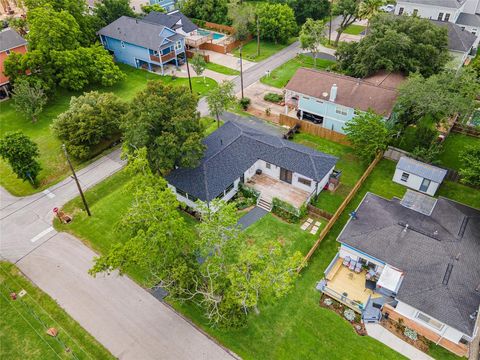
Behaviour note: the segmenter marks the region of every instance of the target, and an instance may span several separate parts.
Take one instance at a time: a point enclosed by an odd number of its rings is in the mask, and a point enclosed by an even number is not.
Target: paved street
[[[15,263],[29,279],[47,293],[90,333],[94,336],[117,358],[126,359],[233,359],[232,355],[164,304],[159,301],[127,277],[114,275],[94,278],[87,273],[96,254],[77,239],[65,233],[58,233],[52,228],[53,208],[60,207],[69,200],[79,195],[73,179],[68,178],[46,191],[27,197],[15,198],[0,187],[0,225],[1,229],[0,250],[1,257]],[[119,149],[78,171],[78,176],[84,189],[91,187],[120,169],[124,164],[120,157]]]

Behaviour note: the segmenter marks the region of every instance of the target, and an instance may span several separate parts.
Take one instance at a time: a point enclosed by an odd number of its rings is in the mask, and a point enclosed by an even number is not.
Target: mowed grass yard
[[[359,35],[364,31],[366,30],[366,27],[361,25],[352,24],[345,29],[344,33],[346,34],[355,35]]]
[[[452,169],[459,170],[462,164],[460,155],[467,147],[474,146],[480,146],[480,138],[475,137],[457,133],[450,133],[445,140],[444,145],[444,150],[438,158],[439,163],[444,166]]]
[[[54,135],[50,128],[51,123],[59,114],[68,109],[71,96],[80,96],[82,92],[69,92],[60,88],[51,99],[35,124],[15,111],[12,100],[5,101],[0,103],[0,137],[7,132],[20,130],[38,144],[40,153],[40,161],[42,169],[39,175],[39,187],[35,188],[28,182],[24,182],[18,179],[5,161],[0,160],[0,184],[14,195],[21,196],[28,195],[42,190],[63,179],[68,173],[68,167],[61,149],[61,143]],[[188,86],[188,78],[173,78],[169,76],[162,76],[125,65],[119,64],[120,68],[126,73],[126,79],[111,87],[91,88],[85,91],[97,90],[103,92],[113,92],[125,101],[131,101],[138,92],[145,88],[147,81],[154,80],[177,86]],[[202,96],[217,85],[213,79],[206,78],[205,83],[201,77],[192,78],[193,90]],[[76,167],[81,164],[75,163]]]
[[[243,45],[242,50],[242,57],[246,60],[257,62],[264,60],[275,54],[291,44],[296,41],[296,38],[292,38],[285,44],[275,43],[267,41],[261,40],[260,43],[260,54],[261,55],[257,56],[257,41],[258,40],[254,39]],[[239,49],[237,49],[232,52],[237,57],[239,57]]]
[[[56,302],[27,280],[14,265],[4,262],[0,262],[0,306],[1,310],[0,323],[0,337],[1,341],[0,352],[1,359],[100,359],[114,359],[114,357],[78,324],[59,307]],[[56,339],[46,334],[46,328],[42,325],[42,321],[48,327],[54,327],[59,331]],[[23,288],[28,294],[14,301],[10,297],[11,292],[19,293]],[[71,350],[67,352],[61,341]]]
[[[285,87],[286,85],[300,67],[313,68],[320,70],[327,69],[335,63],[334,61],[317,58],[316,62],[316,66],[312,57],[305,55],[299,54],[295,58],[288,61],[272,71],[269,76],[264,76],[259,80],[263,83],[267,85],[279,88]]]

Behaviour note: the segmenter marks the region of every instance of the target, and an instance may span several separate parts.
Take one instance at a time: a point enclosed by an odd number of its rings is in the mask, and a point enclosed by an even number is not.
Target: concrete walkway
[[[240,225],[242,229],[245,229],[259,220],[265,216],[265,215],[269,212],[257,206],[256,206],[244,215],[238,220],[238,225]]]
[[[365,324],[368,335],[377,340],[408,358],[415,360],[434,360],[433,358],[404,341],[380,325],[378,324]]]
[[[94,278],[87,273],[96,254],[76,238],[65,233],[57,233],[52,226],[53,208],[62,206],[68,201],[78,195],[75,183],[70,177],[43,192],[31,196],[19,198],[10,195],[0,187],[0,257],[17,264],[20,270],[35,284],[48,294],[83,327],[96,338],[118,359],[231,359],[235,357],[163,303],[160,302],[126,276],[111,275]],[[100,182],[122,168],[125,164],[120,158],[120,150],[117,150],[78,171],[78,175],[83,188],[87,189]]]

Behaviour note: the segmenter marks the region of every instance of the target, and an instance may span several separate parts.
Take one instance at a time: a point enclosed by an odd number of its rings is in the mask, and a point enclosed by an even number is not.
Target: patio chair
[[[358,262],[355,267],[355,271],[356,273],[360,273],[362,270],[362,264],[359,262]]]
[[[351,258],[348,256],[347,255],[344,259],[342,264],[345,266],[348,266],[350,262]]]
[[[355,269],[355,267],[357,263],[355,260],[351,260],[349,266],[349,270],[354,271]]]
[[[366,280],[371,280],[372,276],[368,271],[366,274]]]

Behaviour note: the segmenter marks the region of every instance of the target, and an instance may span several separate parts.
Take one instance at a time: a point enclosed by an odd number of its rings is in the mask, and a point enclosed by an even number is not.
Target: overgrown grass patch
[[[252,61],[259,62],[275,54],[291,44],[296,40],[296,38],[292,38],[285,44],[278,43],[276,44],[272,42],[261,40],[260,43],[260,54],[261,55],[257,56],[257,41],[258,40],[254,39],[243,45],[242,52],[242,57],[247,60]],[[239,57],[239,49],[232,51],[235,56]]]
[[[212,71],[226,75],[236,76],[240,74],[241,73],[237,70],[218,64],[210,62],[208,62],[206,66],[206,68]]]

